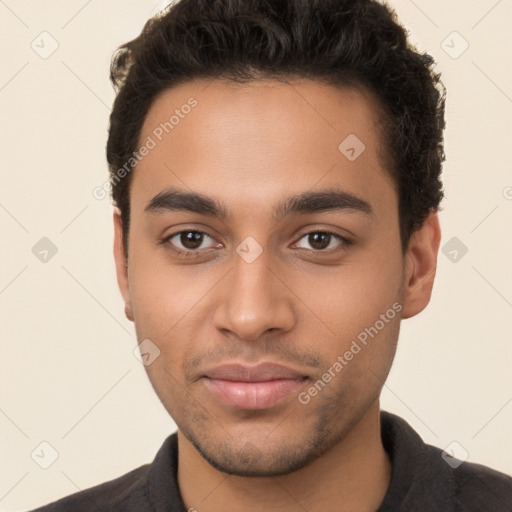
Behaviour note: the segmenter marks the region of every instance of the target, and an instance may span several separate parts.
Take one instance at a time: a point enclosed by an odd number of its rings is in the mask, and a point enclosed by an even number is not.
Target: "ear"
[[[118,207],[114,207],[113,219],[114,223],[114,248],[113,246],[118,285],[125,303],[125,315],[129,320],[134,321],[133,313],[131,303],[129,286],[128,281],[128,263],[124,254],[121,212]]]
[[[421,312],[429,303],[433,287],[437,264],[437,259],[441,236],[441,232],[437,212],[431,212],[421,228],[414,232],[411,237],[405,259],[403,308],[402,313],[402,319],[411,318]]]

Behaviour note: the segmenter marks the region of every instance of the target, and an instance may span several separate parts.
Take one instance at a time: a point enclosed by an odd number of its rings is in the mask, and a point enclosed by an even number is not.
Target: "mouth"
[[[206,372],[202,379],[206,387],[221,403],[235,408],[257,410],[267,409],[276,405],[295,395],[309,377],[289,368],[280,365],[269,363],[264,363],[256,366],[247,366],[239,364],[221,365]]]

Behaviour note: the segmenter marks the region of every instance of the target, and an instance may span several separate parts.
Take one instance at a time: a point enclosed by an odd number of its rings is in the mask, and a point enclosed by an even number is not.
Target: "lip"
[[[227,364],[218,366],[206,371],[205,376],[211,379],[215,379],[238,382],[264,382],[281,379],[298,379],[306,377],[303,373],[279,364],[271,363],[261,363],[254,366],[249,366],[235,363],[233,364]]]
[[[207,371],[203,377],[204,383],[208,390],[212,392],[221,403],[235,408],[256,410],[267,409],[278,404],[296,393],[308,377],[302,373],[284,366],[272,363],[262,363],[255,366],[247,366],[239,364],[230,364],[218,366]]]

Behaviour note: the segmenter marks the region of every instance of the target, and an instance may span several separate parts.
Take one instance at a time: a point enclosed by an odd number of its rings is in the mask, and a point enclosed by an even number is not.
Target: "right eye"
[[[168,244],[170,249],[180,254],[192,254],[196,253],[200,250],[205,237],[211,238],[213,240],[207,233],[195,230],[181,230],[165,237],[162,241],[163,244]],[[209,248],[203,248],[204,250]]]

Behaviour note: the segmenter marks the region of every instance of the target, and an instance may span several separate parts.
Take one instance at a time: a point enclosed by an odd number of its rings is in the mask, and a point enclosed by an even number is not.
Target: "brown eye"
[[[300,240],[306,239],[306,241],[314,251],[323,252],[331,252],[329,251],[325,251],[325,249],[333,249],[332,242],[337,240],[340,242],[337,247],[341,247],[351,244],[348,240],[338,234],[327,231],[316,231],[305,234]],[[308,247],[302,247],[298,246],[304,249],[308,249]],[[336,247],[333,248],[336,250]]]
[[[201,247],[206,237],[211,238],[207,233],[191,230],[184,230],[170,235],[164,239],[164,242],[169,243],[172,249],[173,250],[180,253],[193,253],[202,249],[206,249],[210,247]]]
[[[182,232],[179,236],[179,241],[186,249],[190,249],[194,250],[199,248],[203,240],[204,236],[202,233],[189,231],[190,232]]]
[[[317,250],[321,250],[327,248],[332,237],[332,235],[326,233],[322,233],[318,232],[319,233],[313,233],[308,235],[308,243],[310,243],[313,248]]]

